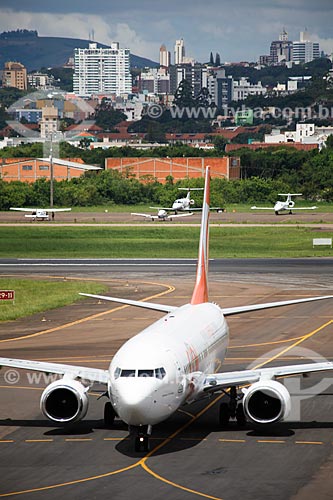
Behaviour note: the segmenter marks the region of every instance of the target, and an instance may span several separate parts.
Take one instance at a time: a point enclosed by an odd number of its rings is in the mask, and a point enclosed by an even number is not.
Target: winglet
[[[210,194],[210,169],[208,166],[206,169],[204,193],[202,212],[200,236],[198,261],[196,277],[196,281],[191,301],[192,305],[200,304],[208,301],[208,254],[209,232],[209,216]]]

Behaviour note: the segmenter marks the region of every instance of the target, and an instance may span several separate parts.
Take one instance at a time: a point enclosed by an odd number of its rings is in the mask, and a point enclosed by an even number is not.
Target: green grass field
[[[25,317],[36,313],[70,304],[76,301],[84,299],[78,292],[98,294],[106,291],[106,287],[102,284],[92,282],[76,281],[55,281],[19,279],[14,279],[0,278],[0,290],[15,290],[15,301],[0,301],[0,321],[14,320],[20,317]]]
[[[90,257],[95,258],[195,258],[197,254],[199,234],[199,227],[177,227],[169,225],[154,227],[82,227],[30,226],[24,227],[0,227],[0,258],[45,258],[49,257],[70,258]],[[238,227],[233,225],[229,227],[210,227],[210,258],[235,257],[249,258],[258,257],[292,257],[333,256],[333,250],[327,247],[320,247],[312,248],[312,238],[319,237],[332,237],[332,231],[318,231],[311,228],[293,227]]]

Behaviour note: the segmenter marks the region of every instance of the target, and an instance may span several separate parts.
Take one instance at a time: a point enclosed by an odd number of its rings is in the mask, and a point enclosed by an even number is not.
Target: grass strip
[[[32,315],[36,313],[64,306],[85,298],[78,295],[78,292],[98,294],[105,292],[107,288],[102,284],[93,282],[75,281],[57,281],[0,278],[0,290],[15,290],[15,301],[0,301],[0,321],[7,321]]]
[[[0,227],[0,258],[197,258],[199,227],[175,227],[170,225],[149,227],[59,227],[55,226],[47,227],[41,225],[30,227]],[[331,237],[333,232],[300,227],[243,227],[232,226],[228,227],[210,227],[210,258],[242,258],[279,257],[283,258],[298,257],[333,256],[333,250],[328,247],[312,247],[312,238]]]

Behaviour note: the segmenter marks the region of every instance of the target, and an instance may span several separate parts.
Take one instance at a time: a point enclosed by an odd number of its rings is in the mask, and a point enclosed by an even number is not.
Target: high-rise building
[[[297,64],[310,62],[315,59],[320,57],[320,52],[319,43],[311,41],[308,32],[305,30],[304,32],[300,32],[300,41],[293,41],[293,54],[292,61]]]
[[[130,49],[119,49],[119,43],[116,42],[111,44],[110,48],[101,48],[97,47],[97,43],[89,43],[89,48],[84,49],[76,48],[74,54],[74,65],[73,90],[75,94],[83,97],[87,97],[96,94],[101,94],[105,93],[118,95],[127,94],[132,92],[132,88],[130,68]]]
[[[198,63],[194,63],[190,64],[182,64],[170,66],[170,92],[174,95],[179,85],[182,80],[187,80],[192,87],[192,93],[193,97],[197,97],[200,93],[202,88],[207,86],[207,67]]]
[[[288,33],[283,29],[279,36],[279,40],[272,41],[270,48],[270,63],[275,65],[281,63],[286,62],[290,62],[292,59],[293,42],[288,40]]]
[[[2,87],[13,87],[17,88],[21,90],[27,90],[27,74],[26,69],[22,63],[16,62],[6,62],[5,67],[2,74]]]
[[[180,40],[176,40],[175,48],[174,53],[174,64],[176,65],[181,64],[184,62],[185,54],[185,50],[184,41],[182,37]]]
[[[207,80],[207,87],[212,100],[219,109],[220,109],[228,105],[233,98],[233,80],[232,76],[226,77],[224,69],[218,69],[216,70],[212,70]]]
[[[160,67],[165,68],[169,68],[170,64],[170,52],[165,48],[167,47],[163,44],[160,48],[160,58],[159,56]]]

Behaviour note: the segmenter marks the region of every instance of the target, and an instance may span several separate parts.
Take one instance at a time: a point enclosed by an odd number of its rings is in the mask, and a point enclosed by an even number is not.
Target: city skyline
[[[23,0],[16,0],[14,7],[11,0],[1,0],[0,13],[0,31],[19,29],[36,29],[40,36],[55,36],[88,39],[94,32],[94,39],[98,42],[108,44],[117,41],[124,48],[128,48],[135,54],[158,61],[160,45],[164,43],[168,51],[173,52],[175,40],[183,38],[186,45],[186,55],[202,62],[207,62],[211,51],[221,53],[221,61],[257,61],[260,55],[267,53],[272,40],[277,40],[283,26],[289,34],[289,40],[298,40],[300,31],[307,27],[314,41],[319,41],[321,49],[328,53],[333,53],[333,32],[330,25],[333,14],[333,3],[329,0],[318,0],[316,4],[308,0],[295,0],[291,3],[284,0],[275,0],[269,3],[262,0],[251,1],[239,0],[232,2],[225,0],[210,0],[208,5],[196,0],[181,3],[169,0],[167,4],[161,2],[158,6],[153,0],[143,0],[139,2],[124,0],[111,6],[109,1],[103,0],[93,5],[85,0],[68,2],[61,0],[55,3],[36,0],[27,3]]]

